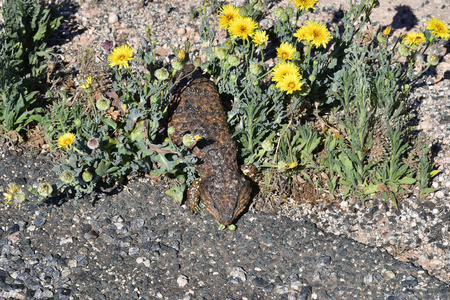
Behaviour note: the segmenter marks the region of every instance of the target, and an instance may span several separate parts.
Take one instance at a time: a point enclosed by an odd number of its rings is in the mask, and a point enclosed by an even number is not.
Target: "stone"
[[[113,12],[111,12],[108,17],[108,22],[109,24],[113,24],[118,22],[119,18],[117,14]]]

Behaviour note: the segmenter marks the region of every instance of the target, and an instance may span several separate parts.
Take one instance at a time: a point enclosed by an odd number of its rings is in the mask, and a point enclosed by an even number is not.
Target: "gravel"
[[[430,147],[441,172],[432,182],[436,192],[423,199],[411,195],[400,202],[400,211],[395,211],[386,201],[375,199],[365,202],[342,202],[338,206],[314,205],[292,202],[275,213],[250,210],[239,220],[236,231],[220,231],[210,215],[204,212],[196,216],[164,194],[168,184],[161,180],[134,179],[125,188],[109,193],[95,193],[75,202],[71,199],[57,198],[43,204],[22,206],[20,210],[0,202],[0,299],[354,299],[450,299],[450,120],[449,83],[450,56],[447,43],[441,62],[426,82],[415,88],[411,100],[418,108],[417,128]],[[94,48],[100,64],[104,64],[107,53],[100,45],[108,40],[117,43],[126,38],[135,49],[146,42],[142,39],[146,25],[151,27],[159,56],[168,57],[171,47],[181,46],[189,39],[194,50],[201,50],[203,45],[197,32],[200,22],[190,18],[190,6],[199,6],[202,1],[85,1],[69,1],[61,10],[66,20],[58,34],[63,44],[57,47],[57,59],[67,65],[67,72],[76,72],[79,63],[75,57],[83,48]],[[36,154],[30,149],[23,150],[2,138],[0,150],[0,188],[12,182],[24,189],[40,181],[56,182],[56,176],[51,170],[55,158],[49,153]],[[427,1],[411,0],[409,4],[420,2],[413,11],[420,25],[432,15],[447,21],[449,16],[442,13],[447,4],[436,1],[436,6]],[[321,1],[325,6],[314,13],[318,19],[327,19],[343,1]],[[382,5],[377,21],[387,25],[395,11]],[[262,24],[272,24],[269,17]]]

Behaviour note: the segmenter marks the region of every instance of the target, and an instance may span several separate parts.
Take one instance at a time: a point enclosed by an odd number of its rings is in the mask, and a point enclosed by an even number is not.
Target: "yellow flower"
[[[426,42],[426,40],[424,34],[420,32],[410,32],[412,33],[408,33],[404,39],[403,43],[410,45],[417,45],[420,43]]]
[[[229,26],[231,21],[235,18],[240,16],[239,9],[235,7],[236,6],[229,4],[231,5],[226,5],[221,8],[221,11],[222,15],[219,15],[220,18],[219,23],[219,27],[227,29]]]
[[[389,35],[391,31],[391,26],[388,26],[384,29],[383,34],[384,35]]]
[[[62,148],[63,147],[67,148],[70,147],[75,140],[75,135],[72,133],[66,133],[59,137],[58,142],[58,148]]]
[[[301,77],[299,70],[299,69],[296,65],[291,62],[280,62],[273,68],[272,73],[272,81],[278,82],[277,83],[277,87],[279,86],[279,82],[288,74],[294,74],[298,76],[299,77]]]
[[[300,28],[294,33],[294,37],[297,37],[298,41],[305,40],[313,45],[317,48],[321,46],[325,47],[331,39],[331,35],[326,26],[318,22],[312,21],[308,21],[306,25]]]
[[[14,184],[9,184],[6,190],[6,193],[3,193],[3,197],[4,196],[6,200],[5,202],[6,204],[10,203],[14,203],[16,208],[20,203],[21,203],[25,201],[26,197],[24,192],[16,185],[13,183]]]
[[[184,49],[180,49],[178,52],[177,58],[178,57],[182,62],[185,58],[186,52]]]
[[[266,31],[256,31],[254,34],[252,39],[256,46],[259,46],[265,44],[268,40],[268,34],[267,36]]]
[[[92,83],[92,78],[90,75],[80,87],[84,89],[89,89],[91,87]]]
[[[300,81],[302,77],[297,74],[286,74],[282,79],[277,86],[281,91],[285,91],[287,95],[288,94],[292,94],[295,91],[300,90],[302,86],[304,83]]]
[[[133,56],[132,58],[134,49],[127,45],[123,45],[113,49],[112,53],[109,55],[108,60],[110,63],[110,67],[119,66],[119,70],[123,67],[127,69],[129,68],[129,66],[128,61],[134,59]]]
[[[281,58],[283,60],[288,60],[293,59],[293,56],[296,51],[296,50],[290,43],[284,42],[282,43],[281,43],[280,47],[277,48],[277,57]]]
[[[294,5],[297,9],[302,10],[315,9],[315,4],[320,0],[289,0],[289,1],[294,3]]]
[[[426,29],[427,29],[431,30],[433,34],[443,39],[448,39],[450,36],[450,30],[448,26],[442,21],[438,19],[434,18],[431,18],[428,22],[427,20],[427,25]]]
[[[233,39],[238,37],[243,39],[248,41],[248,37],[252,35],[257,27],[257,23],[253,21],[250,17],[244,17],[240,16],[235,18],[230,22],[228,30]]]

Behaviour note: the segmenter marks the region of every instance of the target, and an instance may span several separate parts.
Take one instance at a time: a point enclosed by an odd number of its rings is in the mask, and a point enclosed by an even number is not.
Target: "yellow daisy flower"
[[[256,46],[264,45],[268,40],[268,36],[266,33],[266,31],[262,31],[258,30],[253,34],[253,38],[252,39]]]
[[[20,203],[21,203],[25,201],[26,197],[25,193],[16,185],[13,183],[14,184],[9,184],[7,188],[6,189],[6,193],[2,193],[6,200],[5,202],[6,204],[13,203],[14,203],[16,208]]]
[[[299,70],[299,69],[296,65],[291,62],[280,62],[273,68],[272,73],[272,81],[273,81],[277,82],[277,86],[278,86],[280,81],[288,74],[294,74],[300,77],[301,77]]]
[[[281,58],[283,60],[288,60],[293,59],[293,56],[296,51],[296,50],[290,43],[284,42],[276,49],[277,51],[277,57]]]
[[[127,69],[129,68],[129,66],[128,61],[134,59],[133,56],[132,58],[134,49],[127,45],[123,45],[113,49],[112,53],[109,55],[108,60],[110,63],[110,67],[119,66],[119,70],[123,67]]]
[[[450,30],[448,26],[442,21],[438,19],[434,18],[431,18],[428,22],[427,20],[427,25],[426,29],[427,29],[431,30],[433,34],[439,37],[439,38],[446,39],[450,38]]]
[[[243,39],[248,41],[248,37],[252,35],[257,27],[257,23],[253,21],[250,17],[245,17],[239,16],[230,21],[229,28],[228,27],[229,32],[233,39],[238,37]]]
[[[229,4],[231,5],[226,5],[222,7],[220,11],[221,11],[222,15],[219,15],[220,18],[219,23],[219,27],[227,29],[229,26],[231,21],[235,18],[240,16],[239,9],[235,7],[236,6]]]
[[[383,34],[384,35],[389,35],[391,31],[391,26],[388,26],[384,29]]]
[[[58,148],[62,148],[63,147],[67,148],[70,147],[75,140],[75,135],[72,133],[66,133],[59,137],[58,142]]]
[[[92,83],[92,78],[90,75],[80,87],[84,89],[89,89],[91,87]]]
[[[308,21],[306,25],[300,28],[294,33],[294,37],[297,37],[298,41],[305,40],[313,45],[317,48],[321,46],[325,47],[331,39],[331,35],[326,26],[318,22],[312,21]]]
[[[302,77],[297,74],[286,74],[282,79],[277,86],[281,91],[285,91],[287,95],[288,94],[292,94],[295,91],[300,90],[302,86],[304,83],[300,81]]]
[[[403,41],[405,44],[412,45],[419,45],[417,44],[422,43],[426,42],[426,39],[423,33],[419,32],[411,32],[406,35]]]
[[[320,0],[290,0],[288,1],[293,2],[294,5],[297,9],[302,10],[315,9],[315,4]]]

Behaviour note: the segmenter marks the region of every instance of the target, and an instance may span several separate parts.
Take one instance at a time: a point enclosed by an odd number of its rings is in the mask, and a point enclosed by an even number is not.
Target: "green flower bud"
[[[258,63],[254,63],[252,62],[249,67],[250,73],[256,76],[261,73],[262,69],[262,68]]]
[[[316,77],[314,74],[311,74],[308,78],[311,83],[313,83],[315,81]]]
[[[222,60],[226,58],[227,50],[221,47],[215,47],[214,52],[214,56],[220,60]]]
[[[301,56],[299,51],[297,51],[295,52],[294,53],[292,57],[293,57],[293,60],[298,60],[302,57]]]
[[[188,148],[189,148],[193,147],[200,138],[198,137],[200,136],[194,136],[191,134],[187,134],[183,136],[182,141],[184,146]]]
[[[150,97],[151,104],[152,103],[157,103],[158,99],[157,96],[154,95]]]
[[[244,7],[240,7],[239,10],[240,15],[243,16],[248,16],[248,10]]]
[[[156,70],[154,74],[156,78],[160,81],[164,81],[164,80],[168,79],[169,75],[169,73],[165,68],[161,68],[157,70]]]
[[[225,50],[229,51],[230,50],[233,48],[233,43],[229,40],[227,40],[224,45]]]
[[[387,36],[380,32],[380,33],[377,34],[377,39],[379,43],[384,44],[385,44],[387,40]]]
[[[263,141],[261,145],[264,151],[269,152],[271,152],[273,150],[273,146],[272,139],[267,139]]]
[[[234,55],[230,55],[230,57],[229,55],[227,61],[231,66],[236,67],[240,64],[240,58],[238,56]]]
[[[231,231],[235,231],[236,229],[236,225],[232,224],[228,226],[228,229]]]
[[[61,181],[66,184],[70,184],[74,182],[75,177],[74,173],[70,170],[66,170],[62,172],[60,176]]]
[[[194,61],[194,65],[197,69],[201,64],[201,60],[200,57],[196,56],[198,57],[195,57]]]
[[[81,126],[81,120],[77,118],[77,119],[74,120],[74,125],[78,127]]]
[[[85,182],[89,183],[88,182],[92,181],[93,177],[92,173],[88,171],[84,171],[82,174],[82,178]]]
[[[280,19],[282,14],[284,13],[284,9],[280,7],[276,9],[274,13],[275,17],[278,17],[276,18]]]
[[[285,12],[288,16],[292,16],[294,11],[293,12],[293,8],[290,6],[286,8]]]
[[[168,128],[168,134],[170,135],[174,134],[176,130],[175,131],[175,127],[172,126]]]
[[[110,100],[109,100],[106,98],[101,98],[96,101],[96,107],[101,111],[105,111],[109,109],[110,107]]]
[[[54,126],[50,125],[47,129],[48,129],[48,131],[52,132],[54,130]]]
[[[398,52],[400,56],[406,57],[410,54],[410,50],[408,46],[404,45],[400,45],[398,49]]]
[[[284,12],[285,13],[282,13],[279,19],[280,19],[280,21],[284,23],[288,21],[289,20],[289,16],[288,14]]]
[[[437,56],[433,55],[428,55],[427,57],[427,61],[430,65],[435,66],[439,63],[439,58]]]
[[[183,64],[182,62],[178,60],[173,60],[171,66],[172,64],[173,69],[177,71],[181,71],[183,68]]]
[[[43,197],[45,198],[51,195],[53,191],[53,190],[52,186],[48,183],[39,183],[39,185],[37,189],[38,194]]]

